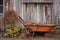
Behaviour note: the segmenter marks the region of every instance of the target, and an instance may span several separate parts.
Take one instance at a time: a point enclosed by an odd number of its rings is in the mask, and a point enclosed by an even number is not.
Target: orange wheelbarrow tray
[[[56,27],[56,25],[54,24],[25,24],[25,26],[24,24],[25,28],[27,28],[31,30],[33,32],[51,32],[52,29]]]

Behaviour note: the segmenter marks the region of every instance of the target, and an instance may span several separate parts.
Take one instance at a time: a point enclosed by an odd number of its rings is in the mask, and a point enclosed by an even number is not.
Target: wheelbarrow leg
[[[32,37],[34,37],[34,32],[33,30]]]

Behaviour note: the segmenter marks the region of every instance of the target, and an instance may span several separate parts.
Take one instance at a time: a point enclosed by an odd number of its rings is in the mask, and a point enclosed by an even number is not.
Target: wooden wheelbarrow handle
[[[24,20],[19,16],[18,15],[19,21],[23,24],[24,24]]]

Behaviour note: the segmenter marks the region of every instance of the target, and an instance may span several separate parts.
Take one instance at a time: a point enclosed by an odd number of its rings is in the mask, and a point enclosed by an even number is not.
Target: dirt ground
[[[0,34],[0,40],[60,40],[60,34],[52,34],[52,33],[46,33],[44,36],[34,36],[35,37],[23,38],[20,36],[16,38],[11,38],[9,37],[7,38],[7,37],[3,37],[3,35],[2,34]],[[1,35],[2,35],[2,36]]]

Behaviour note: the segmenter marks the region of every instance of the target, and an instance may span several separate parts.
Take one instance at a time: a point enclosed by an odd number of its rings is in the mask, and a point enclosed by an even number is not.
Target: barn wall
[[[53,3],[53,11],[52,9],[53,15],[52,13],[53,18],[52,16],[53,21],[51,22],[54,22],[57,26],[57,28],[60,28],[60,20],[59,22],[60,18],[60,0],[54,0]]]
[[[23,2],[37,2],[35,3],[40,2],[44,2],[49,3],[47,2],[51,3],[53,1],[51,0],[23,0]]]
[[[29,3],[30,2],[30,3],[34,3],[35,2],[35,3],[53,3],[53,5],[52,5],[52,23],[56,24],[57,26],[55,27],[60,28],[60,0],[11,0],[11,7],[17,12],[18,16],[21,16],[24,19],[25,16],[24,16],[25,15],[25,10],[24,9],[25,9],[25,4],[22,3]],[[1,23],[2,21],[0,21],[0,25],[1,26],[0,29],[3,29],[4,27],[3,28]],[[0,14],[0,20],[2,20],[2,17],[3,15]],[[4,3],[5,3],[5,0],[4,0]],[[5,7],[4,7],[4,10],[5,10]],[[4,5],[5,6],[5,5]],[[4,13],[3,14],[4,14]],[[38,20],[39,21],[39,20]]]
[[[47,3],[49,4],[52,3],[52,1],[46,0],[44,1],[44,0],[23,0],[22,3],[26,5],[26,2],[28,5],[27,7],[30,7],[29,9],[30,9],[28,13],[25,12],[24,14],[24,18],[26,21],[30,20],[34,22],[42,22],[43,23],[43,21],[39,21],[41,19],[42,20],[42,17],[41,16],[44,16],[40,14],[44,14],[42,13],[42,8],[39,8],[39,6],[43,6],[43,5],[41,5],[41,2],[43,4],[43,3]],[[37,3],[37,5],[33,3]],[[31,12],[31,15],[30,15],[30,12]],[[24,9],[26,11],[26,9]],[[45,20],[44,18],[43,20]],[[29,6],[29,5],[31,5]],[[30,6],[32,6],[30,7]],[[32,9],[31,8],[32,7]],[[31,10],[33,10],[31,11]],[[49,19],[49,20],[51,20]],[[51,21],[49,23],[51,22]],[[25,7],[26,7],[26,6]],[[38,7],[38,8],[37,7]],[[40,12],[39,12],[40,11]],[[26,14],[25,13],[26,13]],[[29,17],[28,17],[29,16]],[[30,16],[31,16],[31,17]],[[28,18],[27,17],[28,17]],[[40,18],[39,17],[40,17]]]
[[[33,2],[37,3],[41,3],[39,2],[44,3],[53,3],[52,8],[52,23],[57,24],[57,29],[58,28],[60,28],[60,26],[58,26],[60,24],[59,19],[60,21],[60,15],[59,17],[60,13],[60,10],[59,12],[60,8],[60,0],[17,0],[19,1],[15,1],[17,2],[16,9],[17,10],[19,11],[17,11],[19,16],[21,16],[24,20],[25,15],[24,17],[25,13],[25,9],[24,11],[25,7],[25,4],[22,3],[28,3],[30,2],[35,3]],[[19,6],[19,7],[18,8],[18,6]],[[24,15],[23,16],[23,14],[24,14]]]

